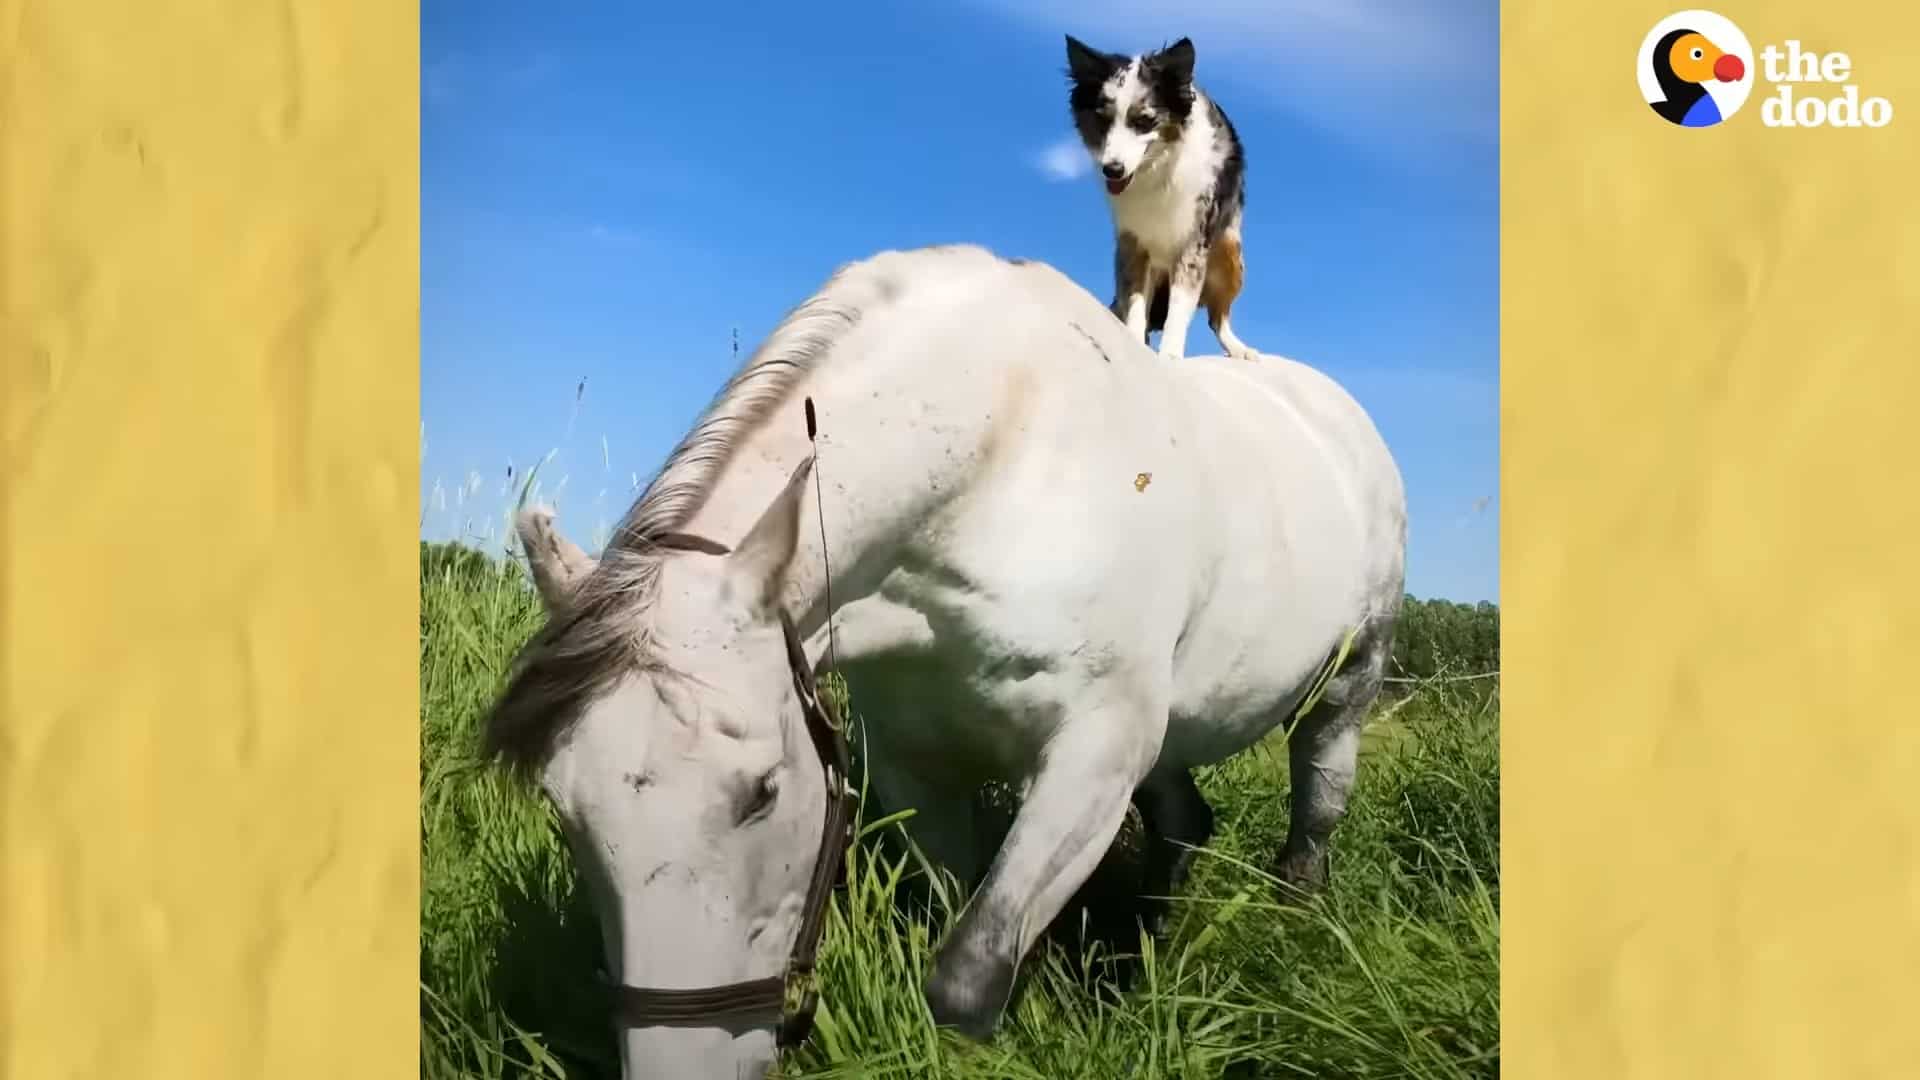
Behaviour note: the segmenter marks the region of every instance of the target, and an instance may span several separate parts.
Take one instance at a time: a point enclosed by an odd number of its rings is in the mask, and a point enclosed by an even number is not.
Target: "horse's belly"
[[[980,693],[967,665],[936,654],[919,654],[856,662],[844,668],[854,708],[889,767],[947,784],[971,786],[994,780],[1014,780],[1023,775],[1044,741],[1044,732],[1036,731],[1030,719],[1011,714]]]
[[[1360,580],[1328,572],[1337,562],[1307,558],[1298,570],[1270,570],[1254,560],[1242,559],[1213,579],[1208,590],[1198,596],[1172,660],[1169,726],[1163,758],[1188,767],[1220,761],[1256,743],[1293,711],[1345,633],[1365,619],[1365,585]]]
[[[1175,693],[1161,755],[1162,763],[1188,768],[1221,761],[1251,747],[1288,719],[1306,694],[1325,657],[1324,650],[1293,650],[1285,659],[1251,650],[1236,656],[1176,666]]]
[[[1224,761],[1254,746],[1279,726],[1278,721],[1287,711],[1272,705],[1219,714],[1196,716],[1171,716],[1158,761],[1160,767],[1188,769]]]

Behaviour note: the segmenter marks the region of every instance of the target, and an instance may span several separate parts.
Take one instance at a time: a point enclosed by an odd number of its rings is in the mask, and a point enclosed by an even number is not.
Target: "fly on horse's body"
[[[832,727],[811,696],[811,669],[825,661],[830,566],[833,652],[864,720],[870,782],[888,808],[912,808],[915,840],[976,889],[925,983],[932,1017],[981,1038],[995,1029],[1024,954],[1106,853],[1133,801],[1150,832],[1147,893],[1172,892],[1213,826],[1189,770],[1239,752],[1294,716],[1332,657],[1344,660],[1291,736],[1292,820],[1277,872],[1307,889],[1325,882],[1327,845],[1353,781],[1360,718],[1379,689],[1403,589],[1405,511],[1399,470],[1365,412],[1326,376],[1292,361],[1160,360],[1096,299],[1053,268],[962,246],[882,254],[844,268],[769,335],[676,449],[597,561],[561,537],[544,509],[523,513],[519,528],[550,619],[526,649],[488,724],[491,749],[535,776],[556,807],[601,917],[609,975],[624,988],[623,1058],[626,1076],[756,1076],[772,1061],[788,963],[808,964],[824,891],[812,871],[838,855]],[[974,866],[971,794],[988,778],[1020,784],[1023,804],[990,866]],[[802,415],[810,399],[821,420],[816,444]]]

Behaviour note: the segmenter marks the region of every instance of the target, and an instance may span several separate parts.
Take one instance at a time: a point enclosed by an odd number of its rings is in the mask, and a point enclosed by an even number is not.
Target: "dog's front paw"
[[[1184,359],[1184,351],[1177,347],[1171,347],[1163,346],[1157,351],[1157,355],[1163,360],[1178,361]]]

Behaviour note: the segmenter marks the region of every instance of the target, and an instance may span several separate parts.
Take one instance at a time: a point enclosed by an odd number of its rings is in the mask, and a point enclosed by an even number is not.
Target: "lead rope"
[[[825,600],[825,622],[828,635],[827,651],[828,673],[837,673],[837,650],[829,548],[824,519],[824,496],[817,439],[818,427],[815,407],[811,396],[803,398],[807,434],[814,458],[813,477],[816,487],[816,508],[823,569]],[[838,715],[838,708],[828,708],[823,701],[822,708],[830,723],[839,729],[841,745],[845,745],[850,718]],[[852,799],[853,788],[847,762],[842,760],[838,768],[838,782],[844,791],[832,793],[834,798]],[[820,695],[817,684],[814,695]]]
[[[807,434],[815,461],[813,472],[816,486],[816,506],[822,549],[823,570],[825,581],[826,623],[828,634],[828,671],[837,671],[837,657],[833,619],[834,611],[831,587],[831,572],[826,532],[824,524],[824,498],[819,463],[816,411],[812,400],[810,396],[804,398],[804,409]]]
[[[847,819],[850,811],[851,789],[843,719],[823,699],[809,668],[797,634],[790,621],[786,623],[797,666],[814,701],[814,708],[830,728],[831,753],[827,747],[819,747],[823,760],[830,760],[829,777],[838,790],[829,791],[828,819],[809,892],[810,898],[819,886],[838,877],[842,866],[827,869],[830,859],[843,864],[851,836]],[[812,1029],[818,999],[817,950],[833,888],[829,885],[819,891],[820,904],[805,913],[800,931],[805,947],[795,958],[803,984],[797,1008],[786,1009],[776,1041],[782,1049],[792,1049],[805,1042]],[[837,672],[837,648],[834,625],[830,559],[824,520],[824,492],[819,470],[818,427],[815,406],[809,395],[804,400],[805,427],[813,455],[817,513],[825,588],[825,618],[828,635],[828,670]]]

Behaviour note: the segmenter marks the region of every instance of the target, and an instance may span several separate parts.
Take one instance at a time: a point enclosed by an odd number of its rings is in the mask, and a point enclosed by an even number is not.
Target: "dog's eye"
[[[778,784],[777,769],[767,772],[757,779],[748,790],[739,810],[739,821],[743,824],[761,817],[771,810],[778,797]]]
[[[1133,112],[1128,119],[1129,125],[1136,131],[1143,134],[1152,130],[1155,126],[1157,121],[1152,115],[1144,112]]]

